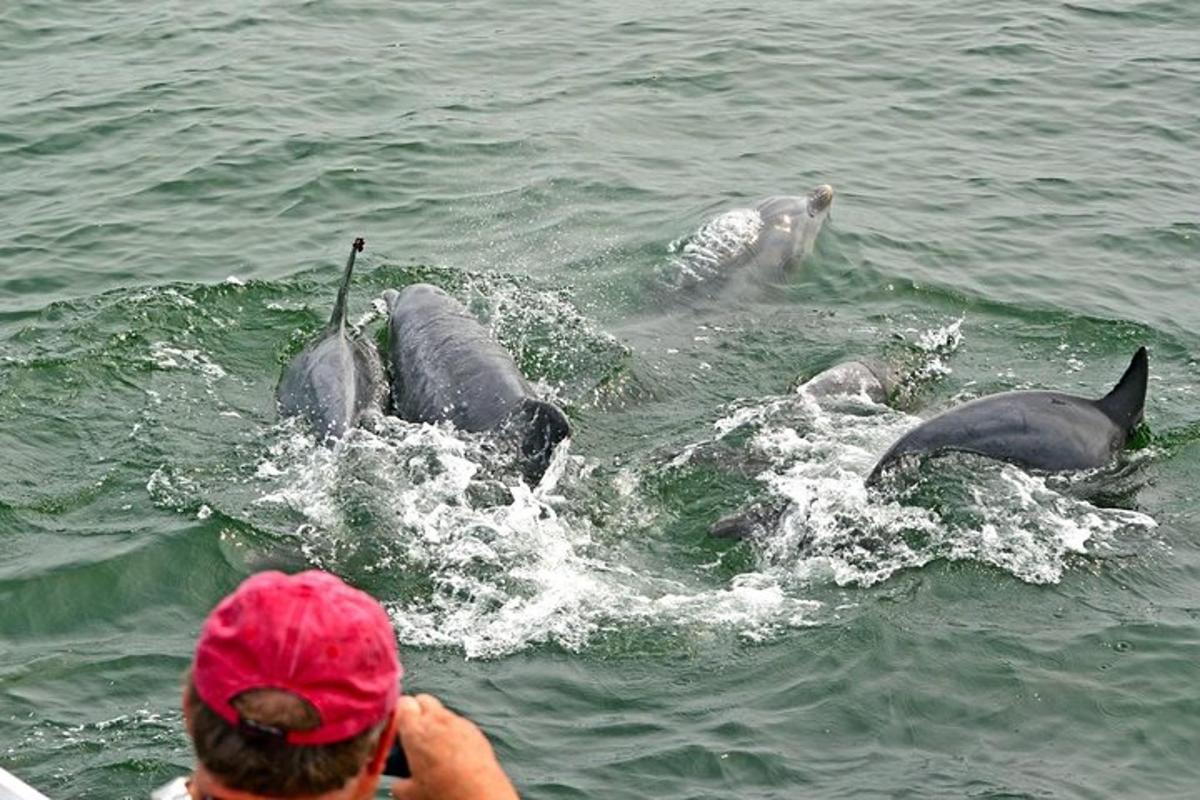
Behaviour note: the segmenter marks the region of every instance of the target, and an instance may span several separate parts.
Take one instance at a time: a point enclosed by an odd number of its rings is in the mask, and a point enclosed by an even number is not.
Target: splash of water
[[[775,527],[756,547],[761,568],[769,573],[804,584],[830,579],[838,585],[871,586],[905,569],[921,566],[937,559],[966,560],[992,565],[1032,584],[1060,581],[1072,555],[1089,553],[1089,543],[1102,550],[1122,529],[1155,527],[1154,520],[1137,512],[1097,507],[1015,467],[969,456],[941,458],[937,474],[923,479],[895,498],[866,488],[864,481],[878,454],[918,420],[872,404],[864,396],[818,403],[803,393],[737,409],[715,424],[716,442],[739,430],[752,430],[747,446],[751,460],[768,465],[758,475],[773,503],[784,509]],[[923,380],[950,371],[944,359],[961,343],[961,319],[921,334],[916,341],[926,360],[911,372]]]
[[[598,532],[586,509],[590,481],[613,481],[627,505],[616,511],[634,530],[648,520],[628,473],[598,479],[587,461],[560,445],[542,481],[533,488],[511,478],[511,467],[487,436],[464,434],[447,427],[382,418],[369,430],[356,431],[335,449],[316,447],[307,434],[284,425],[281,437],[255,470],[266,485],[258,505],[284,508],[293,514],[295,534],[309,562],[342,574],[386,574],[395,594],[386,601],[402,644],[459,648],[469,657],[495,657],[547,642],[571,650],[582,648],[596,636],[625,626],[730,627],[751,638],[762,638],[781,624],[806,624],[821,604],[789,595],[772,575],[739,575],[729,586],[714,588],[699,581],[648,573],[624,562],[625,549]],[[346,510],[361,518],[364,504],[373,506],[368,527],[351,523]]]

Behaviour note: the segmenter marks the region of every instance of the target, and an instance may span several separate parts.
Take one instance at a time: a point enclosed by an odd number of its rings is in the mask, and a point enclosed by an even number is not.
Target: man
[[[217,606],[203,625],[184,695],[184,715],[199,763],[186,786],[192,800],[261,800],[265,798],[302,798],[306,800],[356,800],[373,797],[395,738],[399,737],[412,776],[394,781],[391,795],[402,800],[518,800],[483,733],[471,722],[451,712],[432,696],[399,697],[401,669],[390,622],[382,607],[368,595],[323,572],[311,571],[292,576],[270,571],[253,576]]]

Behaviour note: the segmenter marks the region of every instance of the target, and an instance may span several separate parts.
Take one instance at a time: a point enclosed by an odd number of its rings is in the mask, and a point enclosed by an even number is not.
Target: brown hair
[[[200,698],[189,674],[185,700],[190,721],[190,731],[196,755],[205,768],[231,789],[277,797],[291,797],[320,794],[340,788],[361,772],[375,751],[383,722],[354,737],[327,745],[291,745],[271,736],[243,730],[222,718]],[[315,708],[301,697],[281,690],[259,689],[242,693],[230,703],[245,719],[264,726],[297,731],[311,730],[319,725],[319,716]]]

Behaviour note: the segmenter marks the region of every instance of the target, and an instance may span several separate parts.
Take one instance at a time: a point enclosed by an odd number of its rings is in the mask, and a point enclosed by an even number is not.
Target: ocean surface
[[[392,613],[411,691],[433,691],[484,726],[525,798],[1182,798],[1200,793],[1200,4],[1194,0],[695,2],[174,2],[5,0],[0,3],[0,763],[54,798],[140,798],[192,764],[179,710],[181,677],[204,614],[254,569],[320,566],[377,595]],[[273,391],[283,366],[327,320],[350,241],[367,238],[351,293],[351,317],[367,337],[381,335],[380,292],[421,280],[444,286],[487,324],[543,394],[567,410],[576,433],[539,487],[521,485],[484,437],[378,418],[333,451],[275,415]],[[878,455],[919,420],[982,393],[1041,386],[1096,397],[1109,391],[1140,344],[1151,351],[1146,430],[1114,466],[1083,476],[1041,476],[981,460],[941,458],[876,491],[862,482]],[[824,183],[838,193],[814,252],[779,280],[689,294],[668,289],[683,240],[720,213]],[[856,356],[903,364],[911,379],[896,409],[858,402],[819,408],[792,393],[797,381]],[[707,528],[718,517],[757,502],[787,507],[781,523],[753,542],[712,539]]]

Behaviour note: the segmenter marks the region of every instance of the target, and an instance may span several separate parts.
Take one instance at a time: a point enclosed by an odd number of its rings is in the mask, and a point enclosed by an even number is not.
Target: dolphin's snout
[[[834,195],[833,187],[827,184],[823,184],[811,191],[808,197],[809,207],[810,213],[818,213],[825,210],[831,205]]]

